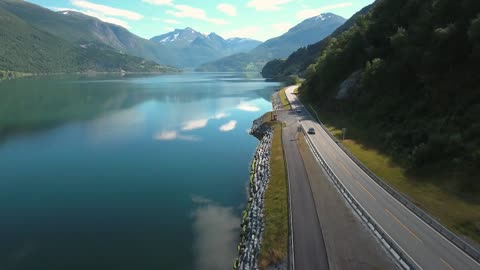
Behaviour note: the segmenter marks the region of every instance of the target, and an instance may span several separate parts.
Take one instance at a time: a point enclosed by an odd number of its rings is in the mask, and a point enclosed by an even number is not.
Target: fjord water
[[[232,265],[238,241],[241,212],[245,206],[249,173],[249,164],[258,141],[247,133],[253,119],[272,108],[268,97],[280,85],[243,74],[214,74],[189,73],[146,77],[128,77],[112,76],[42,77],[0,82],[0,269],[229,269]]]

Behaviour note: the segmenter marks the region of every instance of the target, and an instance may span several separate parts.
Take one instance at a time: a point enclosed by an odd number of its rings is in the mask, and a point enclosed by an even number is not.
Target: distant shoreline
[[[68,75],[89,75],[93,76],[100,75],[133,75],[140,75],[145,74],[143,75],[177,74],[185,72],[179,69],[180,70],[174,71],[175,70],[162,72],[157,71],[149,72],[137,72],[117,71],[107,72],[109,71],[95,72],[97,71],[75,72],[66,72],[44,73],[26,73],[14,71],[6,71],[0,70],[0,81],[4,81],[17,79],[31,77],[53,76]]]

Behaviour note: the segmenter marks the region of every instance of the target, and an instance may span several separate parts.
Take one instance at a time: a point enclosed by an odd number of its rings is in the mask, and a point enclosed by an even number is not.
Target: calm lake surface
[[[111,76],[43,77],[0,82],[0,269],[130,269],[196,269],[203,270],[230,269],[236,254],[241,214],[246,202],[250,162],[258,141],[247,133],[253,119],[271,109],[270,94],[281,85],[243,74],[187,74],[147,77],[129,77]]]

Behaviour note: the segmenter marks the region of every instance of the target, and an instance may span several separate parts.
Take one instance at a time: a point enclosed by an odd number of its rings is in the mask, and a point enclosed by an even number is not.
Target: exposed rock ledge
[[[262,124],[263,119],[259,118],[253,122],[253,125],[250,133],[260,139],[251,167],[250,180],[250,187],[248,204],[243,213],[241,228],[241,241],[238,247],[239,254],[234,263],[234,269],[247,270],[258,270],[258,259],[264,226],[263,214],[264,200],[264,196],[270,177],[270,151],[273,134],[273,129]]]

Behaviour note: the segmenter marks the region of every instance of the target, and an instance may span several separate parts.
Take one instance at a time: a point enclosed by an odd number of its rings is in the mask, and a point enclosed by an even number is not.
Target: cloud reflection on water
[[[181,129],[184,131],[189,131],[206,127],[206,126],[208,123],[209,119],[201,119],[197,120],[193,120],[185,122]]]
[[[223,125],[219,128],[220,131],[225,132],[231,131],[235,129],[236,127],[237,122],[238,121],[232,120],[227,123]]]
[[[232,207],[223,207],[208,199],[200,196],[192,196],[192,201],[196,205],[193,214],[194,221],[193,226],[195,236],[193,248],[195,257],[194,261],[196,270],[219,270],[230,269],[236,254],[236,246],[238,242],[239,232],[240,217],[236,216]]]
[[[206,127],[209,121],[213,119],[215,120],[219,120],[225,118],[229,116],[229,114],[222,112],[221,112],[212,116],[212,117],[194,120],[191,120],[184,122],[182,127],[181,128],[182,131],[189,131]]]
[[[225,118],[229,116],[229,114],[221,112],[216,114],[215,114],[213,118],[213,119],[217,119],[217,120]]]
[[[255,112],[260,111],[260,108],[256,106],[251,104],[241,102],[237,107],[237,109],[244,111],[251,112]]]
[[[199,141],[200,139],[199,137],[195,136],[183,135],[175,131],[162,131],[155,134],[154,137],[155,140],[168,141],[176,140],[193,141]]]

